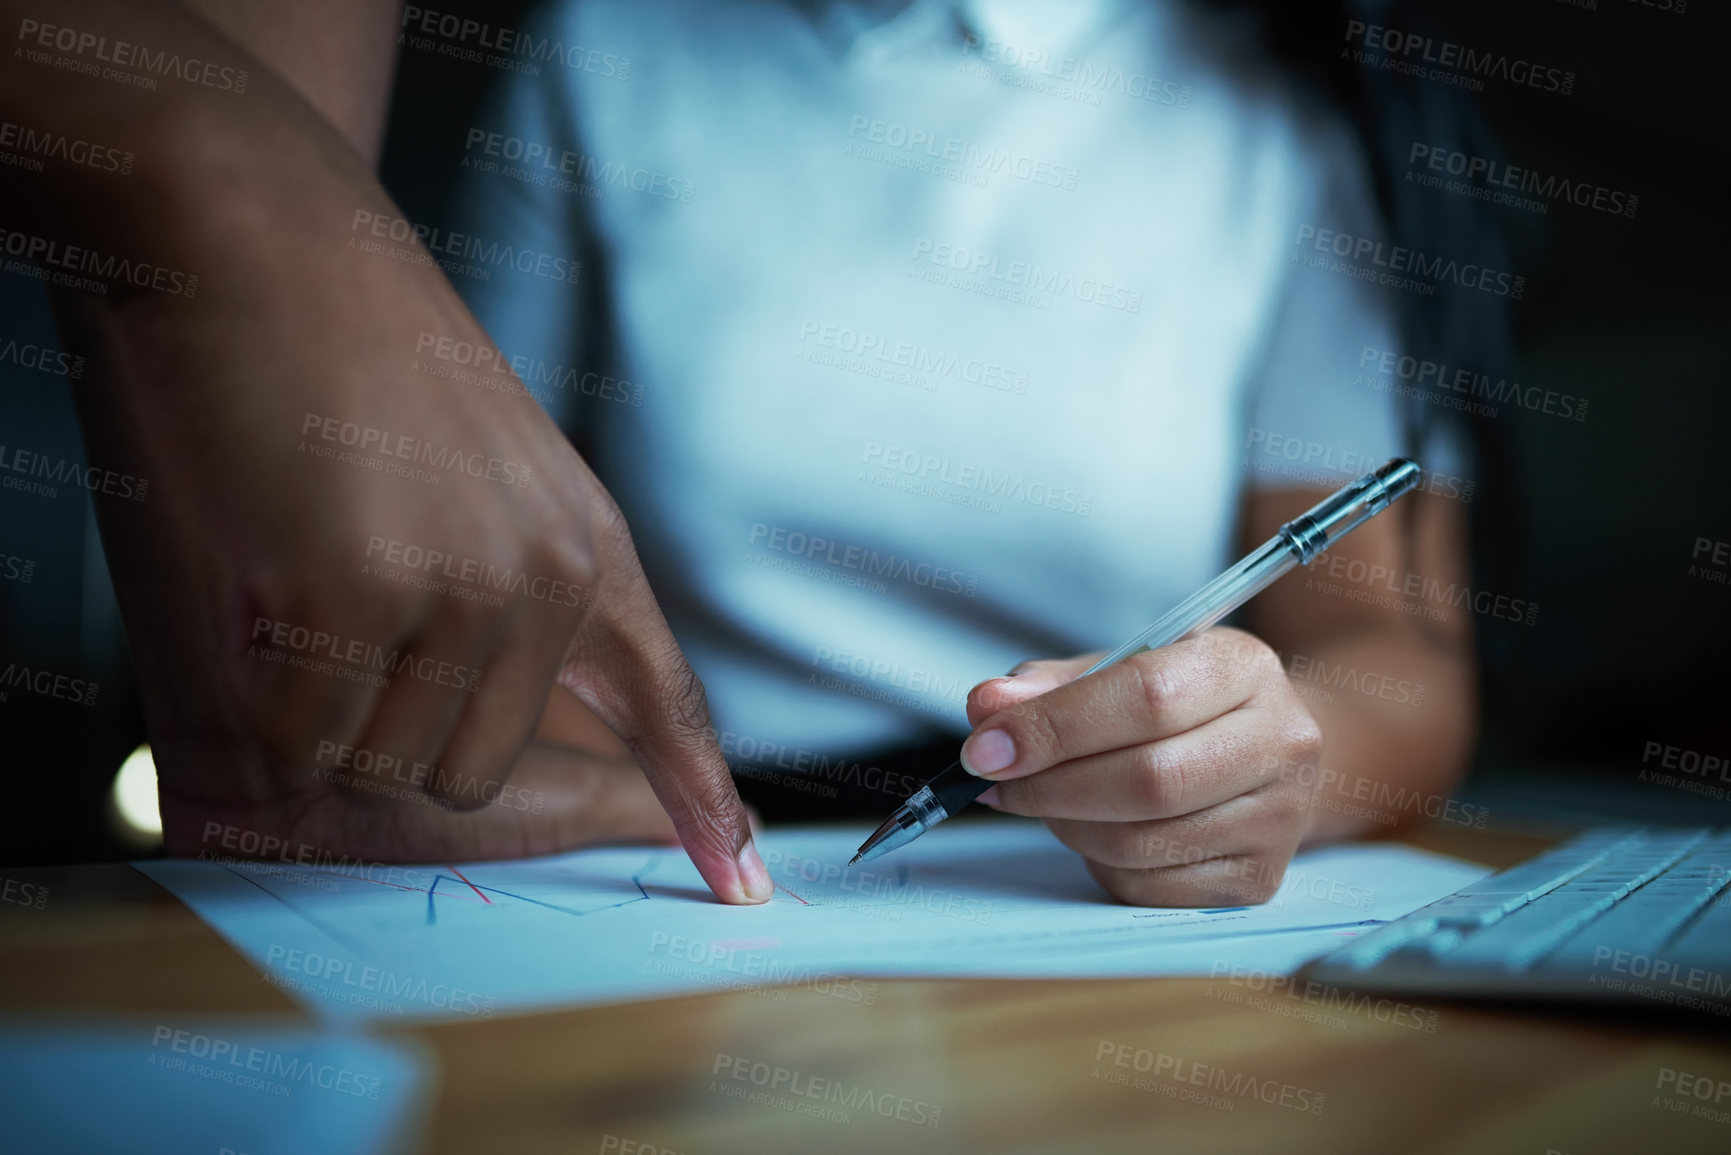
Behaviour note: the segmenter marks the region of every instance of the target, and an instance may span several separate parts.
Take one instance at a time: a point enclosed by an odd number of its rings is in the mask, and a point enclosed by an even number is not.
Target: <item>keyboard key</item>
[[[1605,995],[1620,988],[1588,980],[1611,974],[1614,960],[1621,960],[1617,974],[1659,976],[1687,976],[1687,989],[1698,997],[1731,1003],[1731,830],[1618,828],[1598,828],[1375,930],[1319,961],[1319,970],[1353,970],[1376,979],[1381,990],[1405,984],[1415,996],[1432,990]],[[1352,979],[1341,975],[1328,980],[1350,985]],[[1639,997],[1633,984],[1627,997]]]
[[[1645,956],[1655,955],[1713,896],[1714,890],[1700,889],[1680,891],[1656,890],[1653,884],[1636,892],[1559,945],[1543,962],[1544,969],[1593,969],[1595,963],[1602,963],[1617,952]]]
[[[1469,936],[1464,943],[1443,956],[1443,965],[1448,968],[1461,967],[1484,968],[1512,971],[1524,970],[1572,935],[1581,927],[1614,906],[1616,899],[1610,894],[1569,895],[1565,892],[1548,894],[1536,899],[1492,925]]]
[[[1588,864],[1558,866],[1541,862],[1533,862],[1470,885],[1457,893],[1463,896],[1497,895],[1521,898],[1530,901],[1554,889],[1584,871]]]
[[[1481,927],[1497,920],[1514,907],[1497,898],[1450,897],[1424,908],[1416,914],[1435,919],[1439,928],[1456,928],[1467,929]]]

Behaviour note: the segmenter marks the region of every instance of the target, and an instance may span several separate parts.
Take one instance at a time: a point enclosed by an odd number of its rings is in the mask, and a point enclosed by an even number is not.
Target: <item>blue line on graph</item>
[[[641,879],[657,864],[653,858],[646,866],[634,873],[631,880],[639,892],[639,896],[586,911],[576,909],[475,883],[467,883],[474,889],[541,906],[577,917],[603,910],[613,909],[651,899]],[[428,896],[427,925],[436,925],[436,912],[433,900],[440,880],[448,879],[454,883],[464,881],[445,874],[437,874],[427,892]]]

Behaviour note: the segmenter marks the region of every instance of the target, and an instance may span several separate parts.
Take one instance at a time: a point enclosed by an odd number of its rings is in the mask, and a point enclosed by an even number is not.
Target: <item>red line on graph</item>
[[[491,900],[483,893],[459,871],[455,867],[448,864],[448,869],[475,892],[484,902],[491,905]]]

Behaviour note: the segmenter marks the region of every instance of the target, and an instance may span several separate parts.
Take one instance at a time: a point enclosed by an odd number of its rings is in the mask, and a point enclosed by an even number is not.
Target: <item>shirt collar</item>
[[[883,57],[993,43],[1002,44],[1027,52],[1067,53],[1075,50],[1112,17],[1121,12],[1128,0],[799,0],[819,32],[838,54],[853,57]]]

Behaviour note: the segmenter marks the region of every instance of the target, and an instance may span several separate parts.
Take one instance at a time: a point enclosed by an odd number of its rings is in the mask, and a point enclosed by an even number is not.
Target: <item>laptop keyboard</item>
[[[1700,998],[1724,1002],[1731,999],[1731,829],[1593,829],[1536,857],[1370,932],[1313,964],[1306,972],[1341,984],[1466,993],[1606,994],[1634,979],[1695,975],[1687,985]],[[1570,989],[1596,985],[1596,991]]]

